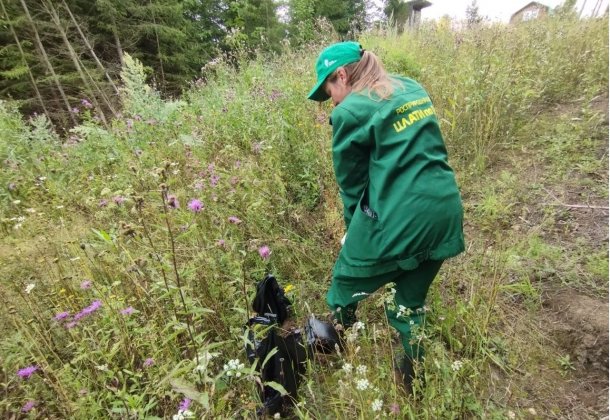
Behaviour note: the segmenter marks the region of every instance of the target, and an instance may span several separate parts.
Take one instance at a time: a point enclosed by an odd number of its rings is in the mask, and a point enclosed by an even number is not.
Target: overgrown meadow
[[[78,113],[80,124],[63,135],[42,115],[21,116],[13,103],[0,102],[0,259],[0,366],[1,412],[3,418],[254,418],[261,381],[245,358],[243,325],[250,316],[256,282],[273,272],[292,300],[299,323],[311,313],[326,314],[324,297],[343,233],[342,208],[333,176],[330,150],[329,103],[320,106],[304,99],[314,80],[313,63],[321,47],[335,38],[330,34],[309,47],[286,48],[280,56],[240,60],[237,68],[221,61],[207,64],[206,77],[197,81],[179,98],[164,101],[146,82],[143,66],[128,57],[122,73],[122,116],[106,129],[95,121],[95,111],[85,96]],[[467,253],[446,262],[430,294],[426,332],[425,387],[417,387],[415,397],[406,397],[393,374],[393,360],[401,347],[383,315],[384,289],[361,305],[359,314],[365,328],[350,332],[346,352],[311,360],[294,409],[294,418],[552,418],[573,415],[580,419],[601,414],[596,407],[575,405],[557,395],[557,383],[573,380],[585,363],[555,342],[540,322],[545,290],[570,290],[607,301],[608,257],[607,232],[607,111],[595,105],[608,94],[608,19],[582,20],[560,16],[517,26],[491,25],[453,31],[447,21],[423,26],[418,33],[367,33],[360,43],[380,56],[389,70],[414,77],[427,88],[435,105],[464,198],[466,214]],[[599,229],[581,229],[594,220]],[[585,207],[569,207],[576,200]]]

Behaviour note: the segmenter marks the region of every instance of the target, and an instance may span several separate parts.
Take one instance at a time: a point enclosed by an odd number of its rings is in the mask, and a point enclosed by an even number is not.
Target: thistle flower
[[[108,201],[105,199],[101,199],[98,204],[100,208],[101,206],[102,208],[107,206],[108,205]]]
[[[185,411],[189,408],[191,403],[191,399],[187,398],[186,398],[180,403],[179,410]]]
[[[122,315],[126,315],[125,316],[133,314],[134,310],[134,308],[130,306],[120,311]]]
[[[392,403],[390,407],[390,412],[393,414],[399,414],[400,412],[400,408],[398,404],[396,403]]]
[[[25,379],[29,378],[32,374],[38,370],[38,368],[36,365],[32,365],[25,368],[18,370],[17,375],[22,378]]]
[[[260,247],[258,251],[258,252],[260,256],[263,260],[268,260],[270,257],[271,251],[269,247],[265,245],[261,247]]]
[[[214,187],[217,185],[220,179],[220,176],[215,174],[214,174],[210,176],[210,185]]]
[[[81,105],[86,108],[89,109],[93,108],[93,105],[86,99],[82,99],[81,101]]]
[[[168,203],[168,206],[171,208],[176,209],[180,207],[179,202],[176,196],[174,195],[169,195],[167,199]]]
[[[80,288],[84,290],[89,289],[91,288],[92,282],[89,280],[85,280],[81,282],[80,287]]]
[[[72,109],[71,107],[71,112],[75,114],[78,114],[80,112],[78,108],[77,107],[73,107]]]
[[[125,199],[125,197],[121,196],[117,196],[113,197],[114,204],[120,205],[124,203]]]
[[[28,400],[23,406],[21,410],[24,413],[26,413],[30,411],[36,406],[37,402],[33,400]]]
[[[148,357],[145,361],[144,360],[143,366],[147,368],[151,366],[155,363],[153,358]]]
[[[195,213],[196,213],[200,212],[203,208],[203,204],[200,200],[196,199],[192,199],[189,203],[188,206],[189,210],[190,210]]]
[[[228,219],[229,222],[235,224],[240,224],[242,222],[238,217],[234,216],[230,216]]]
[[[172,416],[172,420],[184,420],[184,419],[193,417],[193,413],[187,409],[190,407],[191,401],[190,399],[186,398],[179,404],[179,409],[177,414]]]
[[[221,239],[219,239],[216,244],[218,244],[216,245],[222,248],[225,248],[226,246],[225,240]]]

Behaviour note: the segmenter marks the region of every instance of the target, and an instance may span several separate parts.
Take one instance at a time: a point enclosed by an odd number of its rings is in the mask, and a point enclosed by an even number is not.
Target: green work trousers
[[[330,288],[327,294],[327,302],[333,313],[334,318],[345,327],[349,328],[356,320],[355,313],[359,302],[383,286],[391,282],[395,283],[394,304],[386,304],[385,309],[390,325],[400,333],[401,341],[407,355],[414,359],[420,359],[423,355],[423,349],[419,339],[413,335],[413,331],[424,326],[425,321],[424,304],[430,285],[439,271],[443,261],[435,261],[429,260],[421,263],[416,269],[407,271],[401,270],[366,278],[359,278],[343,276],[334,274]]]

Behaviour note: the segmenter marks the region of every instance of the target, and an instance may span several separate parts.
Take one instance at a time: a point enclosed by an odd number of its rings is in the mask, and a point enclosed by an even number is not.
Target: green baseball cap
[[[326,101],[329,97],[322,87],[327,77],[333,73],[337,68],[360,60],[363,49],[359,43],[351,41],[346,42],[341,42],[333,44],[325,48],[320,54],[317,60],[315,69],[317,77],[317,82],[313,89],[308,93],[308,99],[320,102]]]

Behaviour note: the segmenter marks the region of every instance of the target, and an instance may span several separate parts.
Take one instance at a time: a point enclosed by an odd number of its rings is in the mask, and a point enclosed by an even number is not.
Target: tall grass
[[[330,159],[329,106],[306,103],[305,96],[313,80],[312,64],[322,43],[295,50],[288,46],[281,56],[241,62],[238,70],[219,61],[212,76],[195,82],[180,100],[164,101],[144,83],[143,68],[129,59],[123,73],[123,115],[105,129],[83,108],[82,123],[61,140],[42,116],[20,117],[9,103],[0,102],[0,186],[1,231],[0,306],[1,414],[13,415],[34,404],[28,416],[71,418],[165,418],[176,414],[183,398],[194,400],[189,409],[197,416],[220,418],[251,417],[257,402],[257,374],[248,366],[227,362],[244,359],[242,326],[247,319],[256,281],[272,271],[284,286],[293,285],[291,295],[299,318],[326,311],[323,298],[344,226]],[[429,91],[442,122],[452,161],[467,193],[472,175],[484,175],[501,147],[528,143],[517,131],[553,103],[591,98],[608,90],[608,20],[548,20],[514,27],[492,26],[456,32],[441,24],[425,26],[419,33],[365,35],[361,43],[383,57],[390,70],[416,76]],[[294,413],[300,418],[371,417],[383,415],[435,418],[504,416],[509,410],[519,410],[495,383],[503,377],[507,388],[521,358],[510,347],[503,314],[498,310],[510,271],[510,248],[487,253],[490,237],[469,237],[469,252],[447,265],[431,297],[427,331],[426,387],[419,390],[420,400],[406,399],[391,372],[397,340],[374,300],[363,304],[364,330],[355,332],[345,354],[312,360]],[[493,203],[471,214],[476,224],[496,215]],[[27,365],[38,368],[31,376],[16,373]],[[265,245],[271,249],[270,257],[259,251]],[[201,210],[191,202],[196,199],[204,203]]]

